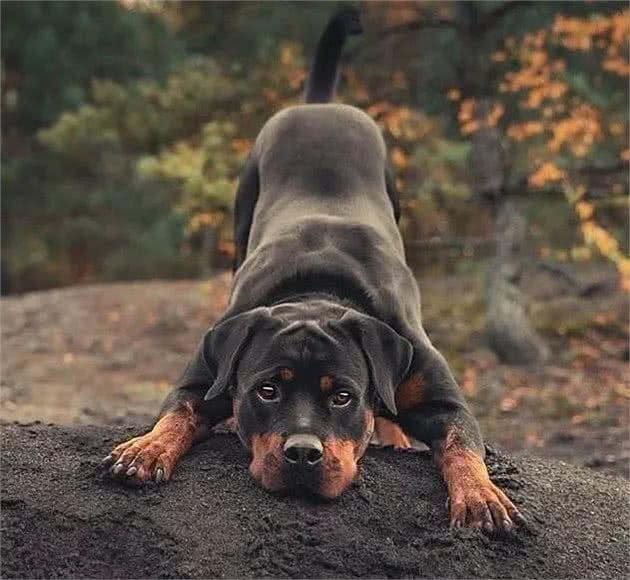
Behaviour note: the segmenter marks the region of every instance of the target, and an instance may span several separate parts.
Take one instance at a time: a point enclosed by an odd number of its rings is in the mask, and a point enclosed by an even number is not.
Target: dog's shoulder
[[[363,221],[331,216],[309,216],[300,219],[275,234],[271,240],[253,249],[235,275],[231,300],[234,308],[240,311],[273,303],[280,295],[322,292],[349,299],[364,310],[406,336],[419,324],[418,293],[411,270],[406,265],[402,248],[392,246],[392,241],[381,229]]]

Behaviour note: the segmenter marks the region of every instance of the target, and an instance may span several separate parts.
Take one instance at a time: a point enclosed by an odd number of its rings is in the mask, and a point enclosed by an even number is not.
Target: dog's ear
[[[210,400],[224,393],[231,384],[236,370],[238,359],[250,340],[253,332],[271,321],[270,309],[261,307],[236,315],[225,320],[216,325],[205,334],[198,347],[197,351],[178,382],[178,386],[201,385],[207,384],[209,388],[203,400]]]
[[[395,392],[407,373],[412,361],[413,353],[413,348],[410,342],[396,332],[388,325],[370,316],[353,311],[349,311],[337,322],[340,326],[350,332],[358,342],[363,352],[367,362],[371,383],[388,410],[393,414],[397,414],[395,399]]]
[[[239,357],[247,345],[253,333],[270,323],[272,319],[269,308],[260,307],[227,319],[209,331],[204,338],[204,354],[207,364],[214,373],[214,381],[205,395],[204,400],[210,400],[224,393],[231,385]]]

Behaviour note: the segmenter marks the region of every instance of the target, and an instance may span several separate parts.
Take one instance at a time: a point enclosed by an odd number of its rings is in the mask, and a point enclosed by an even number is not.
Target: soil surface
[[[274,496],[257,487],[247,472],[247,455],[232,435],[216,435],[185,458],[168,484],[141,489],[127,489],[105,478],[97,467],[112,445],[139,432],[140,428],[62,427],[34,424],[2,426],[2,535],[1,574],[3,578],[88,577],[92,578],[207,577],[333,577],[522,578],[622,578],[630,575],[630,508],[628,501],[630,486],[626,480],[551,460],[514,458],[490,450],[487,462],[494,481],[503,487],[528,516],[528,527],[508,536],[488,536],[473,530],[448,530],[445,491],[425,451],[396,452],[390,449],[371,449],[365,459],[359,481],[337,501],[324,501],[302,496]]]

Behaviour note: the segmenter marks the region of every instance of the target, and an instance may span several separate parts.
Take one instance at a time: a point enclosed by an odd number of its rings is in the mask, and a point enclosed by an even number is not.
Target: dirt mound
[[[183,460],[170,484],[142,489],[126,489],[100,476],[97,465],[113,444],[137,432],[138,428],[28,426],[4,425],[2,436],[2,531],[1,577],[47,577],[137,578],[160,577],[345,577],[622,578],[630,574],[628,482],[557,462],[534,459],[515,459],[491,451],[487,460],[493,477],[515,500],[529,517],[529,528],[510,536],[488,537],[474,530],[448,530],[445,505],[446,494],[426,453],[372,449],[365,458],[361,479],[338,500],[331,502],[295,496],[274,496],[258,488],[246,473],[247,455],[232,435],[216,435]]]

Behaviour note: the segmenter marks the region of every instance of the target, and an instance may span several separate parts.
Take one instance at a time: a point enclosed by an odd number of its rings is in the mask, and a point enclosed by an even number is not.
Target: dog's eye
[[[270,383],[266,383],[257,387],[257,395],[264,401],[275,401],[278,397],[278,390],[276,386]]]
[[[332,403],[334,406],[338,406],[342,407],[348,405],[352,399],[351,393],[347,391],[337,391],[332,398]]]

